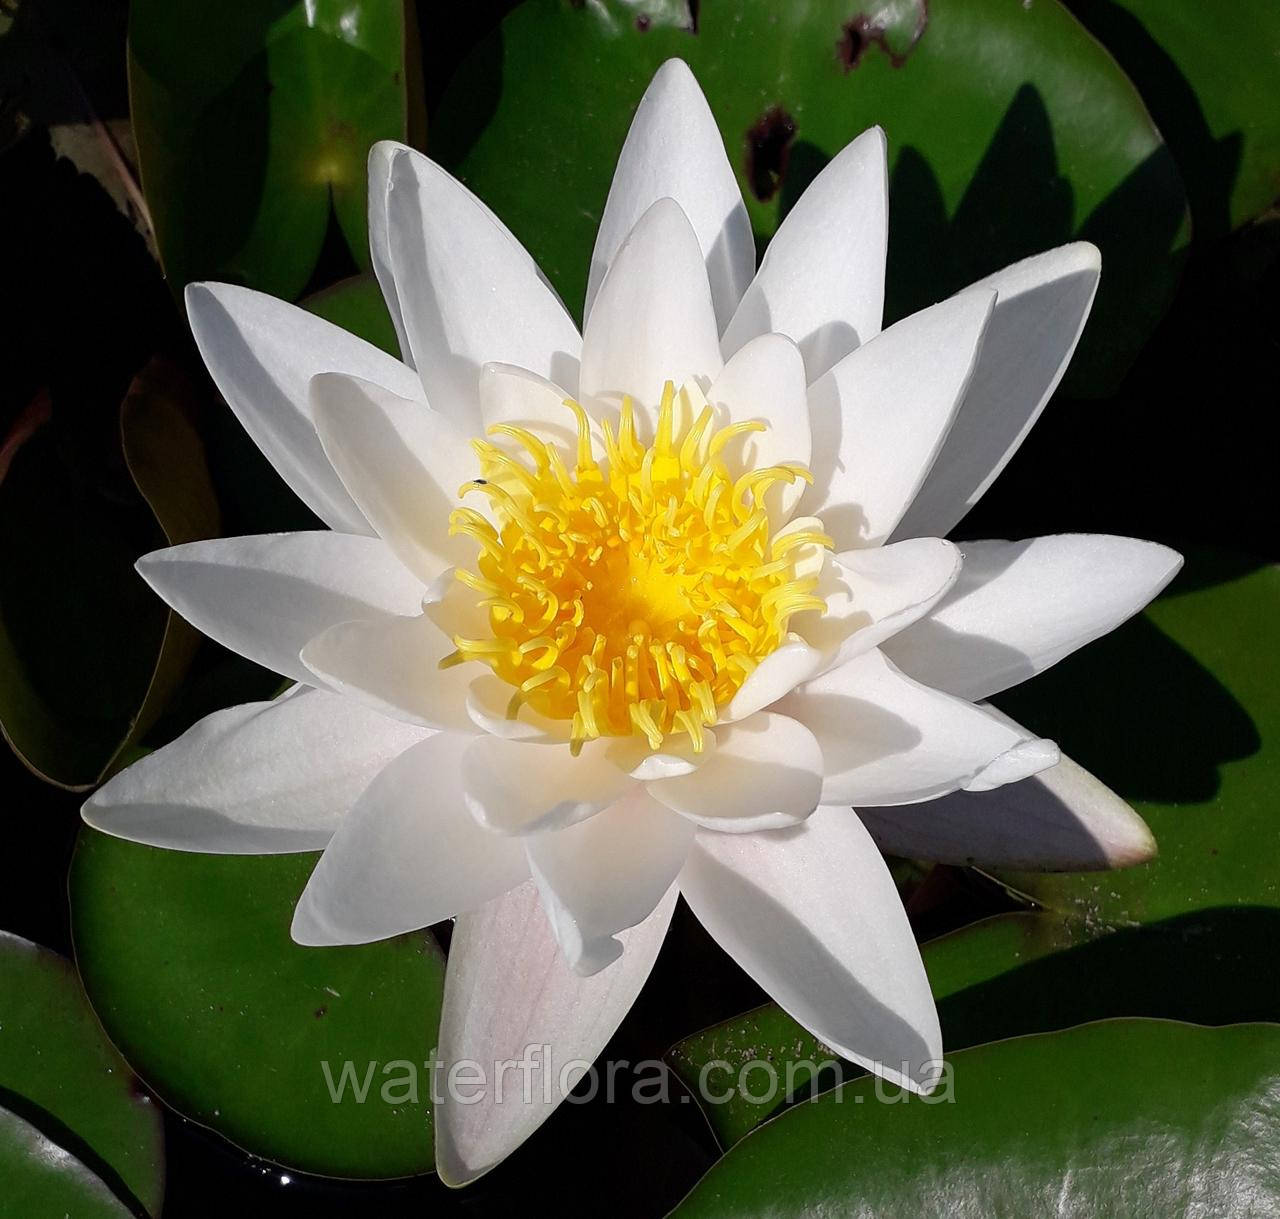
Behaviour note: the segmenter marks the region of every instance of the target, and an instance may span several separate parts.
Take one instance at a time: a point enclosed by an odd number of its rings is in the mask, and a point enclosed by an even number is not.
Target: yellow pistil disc
[[[489,517],[464,506],[451,515],[451,533],[471,536],[480,548],[475,571],[457,572],[489,611],[490,637],[453,640],[458,651],[443,662],[482,661],[512,687],[511,717],[525,704],[550,719],[570,721],[573,748],[596,737],[642,735],[655,750],[668,735],[687,734],[694,751],[702,751],[704,733],[760,661],[787,640],[789,619],[800,612],[825,610],[814,575],[797,576],[797,564],[831,542],[817,525],[773,537],[764,499],[771,486],[811,477],[801,465],[775,465],[733,476],[721,456],[736,436],[765,427],[754,421],[713,429],[714,412],[693,382],[680,391],[665,383],[654,440],[647,446],[637,439],[632,401],[624,399],[617,428],[603,424],[603,454],[596,458],[587,412],[572,399],[564,403],[576,418],[578,437],[572,466],[556,445],[511,424],[489,428],[493,441],[474,440],[482,476],[461,489],[489,497]]]

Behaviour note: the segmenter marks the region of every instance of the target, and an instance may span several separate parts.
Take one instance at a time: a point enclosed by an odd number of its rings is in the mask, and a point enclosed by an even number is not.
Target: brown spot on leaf
[[[746,177],[753,194],[762,202],[766,202],[777,194],[787,167],[791,146],[796,134],[796,123],[781,106],[775,105],[768,110],[746,131]]]
[[[315,1010],[315,1018],[323,1018],[327,1013],[327,1006],[321,1006]]]
[[[902,67],[924,33],[928,22],[927,0],[886,0],[872,12],[859,12],[842,26],[841,36],[837,42],[837,56],[846,74],[859,66],[872,45],[878,45],[895,69]]]

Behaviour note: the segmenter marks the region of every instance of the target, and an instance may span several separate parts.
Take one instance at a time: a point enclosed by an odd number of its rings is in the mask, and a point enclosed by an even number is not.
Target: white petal
[[[164,600],[200,631],[228,648],[276,672],[306,684],[314,684],[314,676],[299,659],[300,650],[313,636],[337,623],[355,618],[378,619],[415,611],[423,592],[422,583],[403,567],[380,539],[326,532],[311,532],[252,536],[198,541],[153,552],[138,559],[137,570]]]
[[[333,530],[365,534],[372,532],[324,455],[312,421],[308,395],[309,378],[322,371],[343,371],[380,384],[403,397],[422,399],[422,390],[414,371],[372,345],[298,307],[245,288],[225,284],[199,283],[187,286],[185,300],[193,335],[214,381],[248,433],[293,491]]]
[[[531,430],[539,437],[566,446],[571,453],[578,437],[575,415],[564,404],[569,396],[564,389],[545,378],[515,366],[497,363],[486,363],[481,370],[479,388],[481,417],[485,431],[496,425],[507,424]]]
[[[85,823],[117,837],[165,848],[225,854],[277,853],[321,849],[375,775],[390,761],[427,735],[424,729],[403,725],[329,692],[297,687],[285,698],[229,708],[207,716],[175,740],[116,775],[87,801],[82,810]]]
[[[581,381],[582,395],[614,408],[625,395],[631,395],[640,406],[655,408],[667,379],[679,387],[692,378],[715,378],[722,366],[716,323],[702,254],[688,218],[672,199],[660,199],[648,208],[618,252],[604,280],[584,330]]]
[[[934,1084],[942,1055],[941,1034],[931,992],[913,935],[891,877],[872,839],[851,810],[821,808],[800,827],[778,833],[743,835],[699,834],[680,878],[680,889],[697,916],[717,942],[785,1011],[840,1054],[916,1092],[928,1092]]]
[[[784,644],[762,660],[750,674],[723,712],[722,720],[730,722],[743,719],[772,704],[796,687],[816,675],[824,666],[824,653],[802,640],[793,640]]]
[[[930,799],[958,789],[980,790],[1033,775],[1058,761],[1056,747],[962,700],[918,684],[900,673],[875,649],[811,681],[781,701],[776,709],[799,720],[813,732],[823,752],[822,804],[870,806],[895,805]]]
[[[687,734],[666,737],[658,751],[653,751],[644,738],[637,736],[611,738],[606,745],[606,755],[612,763],[638,781],[644,782],[692,773],[712,755],[717,743],[716,733],[705,727],[702,733],[702,750],[696,753]]]
[[[879,545],[891,534],[918,491],[945,440],[976,363],[995,296],[974,292],[950,299],[902,320],[849,356],[809,389],[815,484],[802,497],[802,511],[819,516],[840,549]]]
[[[691,822],[668,811],[638,787],[621,800],[586,821],[561,830],[532,835],[525,840],[529,863],[545,909],[570,968],[585,977],[598,972],[620,957],[623,947],[616,934],[645,920],[671,887],[687,855],[695,831]]]
[[[308,671],[333,688],[389,716],[429,727],[472,733],[476,730],[466,713],[466,689],[473,675],[464,664],[440,668],[439,662],[454,649],[426,616],[405,617],[371,621],[352,621],[333,626],[308,642],[300,656]]]
[[[449,514],[458,503],[459,487],[478,474],[478,462],[467,437],[446,418],[422,404],[403,399],[373,384],[338,374],[321,374],[310,383],[316,425],[326,452],[350,493],[379,534],[426,584],[448,566],[474,562],[476,547],[468,538],[449,536]]]
[[[295,909],[291,933],[296,942],[312,946],[365,943],[421,928],[479,906],[522,883],[528,876],[527,860],[518,844],[484,831],[467,814],[462,803],[460,764],[468,739],[440,732],[403,753],[375,779],[337,831],[316,866]]]
[[[467,807],[481,824],[500,833],[523,834],[580,821],[615,803],[635,783],[606,757],[607,741],[601,739],[587,743],[575,759],[567,748],[480,735],[474,739],[464,759],[463,768]]]
[[[723,422],[761,421],[767,425],[766,431],[749,433],[732,441],[721,453],[731,472],[738,473],[784,463],[797,463],[808,468],[811,456],[810,423],[804,364],[797,347],[790,339],[778,334],[766,334],[748,342],[730,358],[707,392],[708,401],[721,408],[727,417]],[[798,478],[792,484],[779,484],[767,493],[766,502],[774,529],[788,519],[802,495],[806,484]]]
[[[498,360],[525,368],[575,391],[581,342],[574,323],[523,248],[487,207],[438,165],[410,149],[393,161],[387,205],[391,263],[414,362],[431,405],[469,429],[478,419],[478,380],[481,364]]]
[[[643,924],[619,934],[626,950],[619,961],[587,979],[570,971],[540,905],[536,887],[530,883],[456,921],[448,959],[439,1046],[440,1076],[435,1094],[443,1099],[435,1108],[436,1169],[445,1185],[463,1186],[489,1171],[525,1141],[552,1113],[579,1079],[581,1064],[593,1062],[617,1029],[649,975],[669,925],[676,898],[674,887]],[[502,1066],[523,1060],[531,1064],[527,1073]],[[466,1064],[479,1064],[484,1080],[479,1082]]]
[[[1072,356],[1090,310],[1099,280],[1100,256],[1096,247],[1081,241],[1023,260],[973,285],[973,290],[996,290],[999,297],[978,364],[953,427],[936,464],[898,528],[896,536],[945,535],[965,516],[1003,469],[1031,429],[1060,380]]]
[[[717,725],[717,748],[695,772],[649,782],[648,793],[669,808],[708,828],[738,833],[789,826],[808,816],[818,804],[821,787],[822,755],[814,736],[798,722],[770,712],[760,712],[733,725]]]
[[[954,544],[938,539],[910,539],[904,542],[827,556],[815,594],[828,602],[825,614],[805,612],[793,619],[793,629],[824,657],[823,669],[834,667],[883,642],[927,613],[955,583],[961,571],[961,552]]]
[[[488,611],[479,605],[479,594],[456,578],[456,568],[447,568],[428,586],[422,599],[422,611],[448,640],[458,634],[470,638],[477,638],[488,631],[490,622]]]
[[[368,220],[371,262],[395,330],[403,359],[412,368],[412,355],[394,277],[391,257],[388,212],[391,173],[395,160],[408,149],[395,141],[384,140],[374,144],[368,156]]]
[[[467,711],[473,722],[486,733],[510,740],[567,744],[571,737],[572,722],[567,720],[554,720],[540,714],[527,703],[522,701],[514,718],[507,715],[516,689],[490,671],[473,678],[468,686],[467,699]]]
[[[996,541],[963,543],[964,565],[958,582],[928,615],[886,643],[885,651],[905,672],[928,684],[970,700],[982,699],[1039,673],[1081,646],[1111,631],[1153,599],[1181,568],[1181,556],[1161,544],[1104,535],[1058,535],[1011,543]]]
[[[673,198],[688,216],[704,256],[719,328],[726,326],[755,270],[755,247],[750,223],[712,113],[691,71],[683,61],[671,58],[660,67],[641,100],[619,158],[592,255],[584,316],[589,317],[597,292],[618,250],[647,208],[663,196]]]
[[[878,334],[882,325],[888,206],[888,186],[885,135],[879,127],[866,131],[846,147],[821,171],[789,212],[770,242],[760,267],[724,334],[723,349],[728,357],[755,336],[772,331],[788,335],[801,347],[810,383],[855,348]]]
[[[1055,765],[1030,778],[983,793],[957,792],[936,800],[901,807],[859,810],[861,817],[883,851],[894,854],[944,863],[1035,870],[1089,871],[1126,867],[1145,862],[1156,856],[1156,842],[1146,824],[1129,805],[1083,768],[1065,756]]]

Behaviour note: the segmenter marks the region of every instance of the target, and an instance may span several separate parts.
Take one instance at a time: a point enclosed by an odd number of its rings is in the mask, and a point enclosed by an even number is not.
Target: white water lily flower
[[[486,206],[430,160],[400,145],[378,144],[369,160],[372,258],[404,351],[403,363],[295,307],[230,285],[194,284],[186,295],[196,340],[222,393],[279,473],[332,531],[214,540],[158,551],[138,565],[160,596],[210,637],[299,684],[277,701],[222,710],[109,782],[84,807],[90,825],[137,842],[220,853],[324,850],[297,908],[292,933],[301,944],[358,944],[458,916],[449,953],[440,1058],[490,1065],[473,1104],[446,1093],[435,1118],[442,1177],[464,1184],[500,1161],[547,1118],[573,1079],[565,1064],[598,1056],[650,972],[679,893],[723,948],[788,1012],[838,1052],[916,1091],[930,1088],[942,1053],[937,1016],[917,947],[879,848],[930,859],[1081,868],[1131,863],[1152,854],[1150,833],[1130,809],[1050,744],[978,702],[1043,669],[1139,610],[1178,570],[1179,556],[1158,545],[1101,535],[956,545],[942,540],[999,474],[1053,391],[1080,335],[1099,277],[1098,251],[1082,242],[1029,259],[881,331],[887,212],[886,139],[877,128],[856,139],[821,172],[779,228],[758,271],[748,218],[708,107],[686,66],[672,60],[653,79],[622,150],[592,259],[582,335],[527,253]],[[495,1066],[545,1044],[528,1088],[501,1085]]]

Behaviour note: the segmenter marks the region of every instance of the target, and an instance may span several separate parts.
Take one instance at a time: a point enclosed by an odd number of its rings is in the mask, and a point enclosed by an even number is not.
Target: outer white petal
[[[381,384],[401,396],[422,399],[422,389],[412,369],[368,343],[298,307],[246,288],[226,284],[198,283],[187,286],[185,300],[194,338],[217,386],[248,433],[293,491],[332,529],[352,533],[372,532],[325,457],[313,426],[308,397],[308,382],[315,373],[328,370],[343,371]]]
[[[965,701],[923,686],[900,673],[875,649],[811,681],[776,704],[778,711],[796,718],[812,731],[822,750],[824,769],[821,803],[864,806],[899,805],[934,798],[958,789],[983,790],[1030,776],[1058,762],[1057,747]]]
[[[177,739],[117,774],[85,803],[82,810],[85,823],[114,836],[159,847],[224,854],[278,853],[321,849],[369,783],[386,764],[427,735],[425,730],[401,724],[326,691],[297,688],[283,699],[228,708],[205,717]]]
[[[1072,356],[1090,310],[1099,280],[1100,256],[1096,247],[1081,241],[1023,260],[973,285],[972,291],[997,290],[999,298],[969,390],[939,459],[896,532],[897,537],[945,535],[963,518],[1003,469],[1030,430],[1058,384]]]
[[[396,157],[391,168],[387,210],[391,261],[396,289],[413,358],[429,400],[434,407],[470,429],[478,419],[477,383],[481,364],[493,360],[522,366],[571,390],[576,390],[580,340],[575,324],[523,248],[487,207],[438,165],[410,149]]]
[[[340,826],[316,866],[295,909],[292,930],[294,941],[310,946],[365,943],[424,927],[480,906],[523,882],[529,874],[526,859],[519,845],[482,830],[467,814],[462,803],[460,764],[468,739],[440,732],[404,752],[375,779]]]
[[[584,822],[559,830],[533,835],[525,840],[529,863],[545,909],[570,968],[585,977],[598,972],[620,957],[623,947],[616,934],[645,920],[672,886],[693,841],[694,825],[669,811],[638,787],[618,802]]]
[[[399,156],[408,151],[405,145],[392,141],[378,141],[370,150],[367,166],[368,186],[368,220],[371,262],[395,330],[401,354],[408,366],[412,368],[412,354],[393,273],[388,216],[388,205],[392,167]]]
[[[473,675],[463,664],[440,668],[439,662],[454,649],[426,616],[404,617],[370,621],[350,621],[333,626],[308,642],[300,655],[314,682],[318,676],[326,685],[391,717],[430,727],[473,733],[477,731],[466,713],[466,690]]]
[[[198,541],[153,552],[138,559],[137,570],[168,604],[206,635],[234,651],[278,673],[306,684],[314,684],[314,676],[298,658],[302,647],[320,631],[352,618],[381,619],[415,610],[423,593],[422,583],[400,564],[381,539],[325,532],[307,532]]]
[[[552,827],[568,825],[594,815],[623,797],[635,782],[607,758],[607,740],[589,741],[575,759],[566,748],[546,748],[543,744],[480,735],[473,740],[462,763],[466,806],[479,823],[502,834],[525,834]]]
[[[769,706],[798,686],[822,671],[825,666],[825,653],[801,639],[797,638],[788,641],[762,660],[750,674],[723,712],[722,720],[731,722],[743,719]]]
[[[758,335],[774,330],[795,339],[803,354],[810,383],[847,354],[876,335],[882,326],[888,207],[886,140],[879,127],[866,131],[845,148],[821,171],[789,212],[769,244],[760,267],[725,332],[723,346],[726,357]]]
[[[591,262],[584,316],[589,316],[600,285],[620,246],[648,207],[662,197],[673,197],[689,218],[704,256],[719,328],[724,329],[755,271],[755,248],[750,222],[714,119],[694,76],[683,60],[670,59],[659,68],[640,103],[620,155],[598,231]]]
[[[936,800],[901,807],[860,810],[860,816],[884,852],[939,862],[1032,870],[1103,870],[1140,864],[1156,856],[1156,842],[1148,827],[1130,806],[1085,769],[1065,756],[1055,765],[1030,778],[982,793],[957,792]]]
[[[584,330],[581,376],[581,393],[606,407],[618,407],[624,394],[632,396],[639,405],[656,407],[665,381],[672,380],[677,388],[692,378],[715,378],[722,367],[715,316],[700,247],[687,216],[672,199],[660,199],[648,208],[617,253],[604,280]]]
[[[648,791],[656,800],[701,826],[737,833],[794,825],[812,812],[819,800],[823,759],[818,743],[806,728],[785,716],[768,712],[759,712],[735,724],[716,726],[717,744],[713,754],[694,772],[649,782]]]
[[[547,1119],[613,1035],[649,975],[670,921],[676,899],[675,886],[642,924],[619,934],[626,951],[613,965],[586,979],[570,971],[541,907],[536,887],[531,882],[457,921],[449,952],[438,1056],[441,1064],[436,1094],[444,1099],[435,1109],[436,1166],[441,1179],[449,1186],[462,1186],[486,1173],[517,1148]],[[533,1059],[526,1101],[523,1073],[500,1067],[502,1063]],[[462,1063],[482,1064],[483,1083]]]
[[[1077,648],[1105,634],[1138,611],[1162,590],[1182,566],[1181,556],[1161,544],[1104,535],[1057,535],[1012,543],[996,541],[963,543],[964,565],[959,581],[930,614],[887,642],[884,649],[894,662],[918,680],[970,700],[982,699],[1041,672]]]
[[[874,842],[851,810],[822,808],[799,827],[779,833],[736,835],[699,834],[680,878],[680,890],[710,934],[785,1011],[840,1054],[918,1093],[934,1087],[942,1056],[941,1033],[927,977],[894,883]]]
[[[311,392],[316,425],[324,448],[350,493],[379,534],[409,568],[427,584],[449,566],[474,561],[476,546],[463,536],[449,537],[449,514],[458,503],[459,487],[478,474],[477,458],[465,434],[443,416],[424,405],[397,396],[373,384],[338,374],[323,374],[312,379]]]
[[[961,571],[961,552],[954,544],[938,539],[910,539],[904,542],[827,556],[815,594],[827,600],[826,613],[805,613],[793,619],[793,629],[823,657],[822,669],[834,667],[874,647],[925,615],[953,587]]]
[[[945,301],[902,320],[847,357],[809,389],[815,483],[802,496],[802,512],[819,516],[840,549],[875,546],[888,538],[917,493],[946,438],[976,363],[996,295],[973,292]]]
[[[730,443],[722,452],[724,459],[735,474],[787,462],[809,467],[811,456],[810,422],[804,363],[794,343],[783,335],[768,334],[749,341],[730,358],[707,392],[707,398],[725,413],[722,422],[756,420],[766,423],[767,431],[749,433]],[[774,528],[788,519],[807,485],[799,479],[790,484],[780,484],[768,491],[766,501]]]

